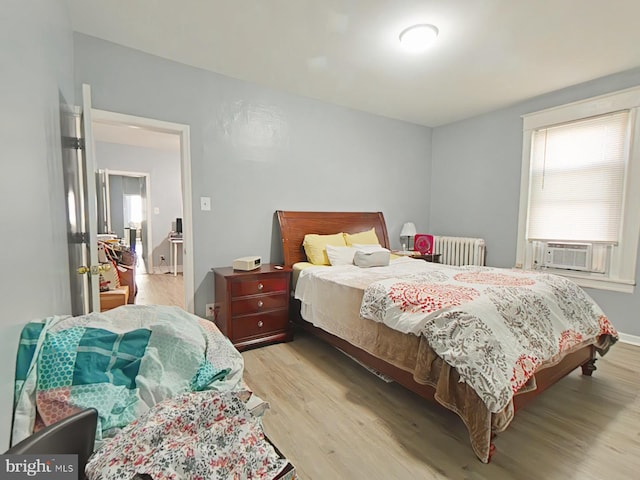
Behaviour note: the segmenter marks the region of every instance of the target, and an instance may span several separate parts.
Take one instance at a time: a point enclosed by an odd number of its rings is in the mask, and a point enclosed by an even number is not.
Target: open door
[[[70,107],[63,105],[61,109],[61,123],[65,195],[67,204],[67,229],[70,275],[70,286],[73,316],[100,310],[99,285],[100,266],[98,262],[97,241],[96,169],[91,124],[91,94],[89,85],[83,85],[83,107]]]

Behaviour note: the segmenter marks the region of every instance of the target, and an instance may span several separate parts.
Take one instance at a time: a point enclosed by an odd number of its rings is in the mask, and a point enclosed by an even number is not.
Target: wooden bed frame
[[[315,212],[277,211],[282,240],[284,265],[290,267],[295,263],[307,261],[302,244],[307,233],[323,234],[333,234],[338,232],[357,233],[374,228],[382,246],[390,248],[386,225],[382,212]],[[398,383],[428,400],[435,402],[435,389],[428,385],[420,384],[414,381],[412,374],[376,357],[340,338],[314,326],[301,318],[300,311],[300,302],[294,299],[291,303],[290,317],[295,324],[383,374],[388,376]],[[560,362],[554,366],[543,369],[535,374],[537,389],[532,391],[514,396],[514,409],[517,411],[545,390],[578,367],[582,367],[582,374],[590,376],[595,370],[595,346],[589,345],[568,355]],[[490,456],[496,451],[492,443]]]

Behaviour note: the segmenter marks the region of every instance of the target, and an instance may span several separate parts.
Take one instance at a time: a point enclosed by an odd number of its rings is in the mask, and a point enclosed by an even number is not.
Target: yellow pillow
[[[345,241],[347,246],[351,246],[354,244],[380,244],[374,228],[370,229],[370,230],[353,234],[344,233]]]
[[[346,246],[344,235],[343,233],[338,233],[330,235],[309,234],[305,235],[303,244],[306,255],[309,262],[316,265],[331,265],[326,250],[326,245],[339,246]]]

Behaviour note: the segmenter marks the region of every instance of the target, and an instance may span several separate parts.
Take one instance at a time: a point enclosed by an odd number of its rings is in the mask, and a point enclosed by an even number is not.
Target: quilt
[[[576,284],[563,277],[546,273],[473,266],[457,267],[433,264],[421,272],[412,271],[406,276],[387,277],[369,284],[365,289],[360,311],[362,317],[382,323],[401,332],[424,336],[433,350],[459,373],[461,379],[475,390],[491,412],[500,412],[507,406],[517,391],[527,384],[539,366],[560,361],[566,354],[593,343],[602,355],[619,336],[597,304]]]
[[[101,313],[94,313],[78,317],[54,316],[26,325],[22,333],[17,356],[14,411],[13,444],[17,443],[44,425],[49,425],[77,411],[92,407],[99,411],[97,441],[109,437],[160,402],[180,393],[209,390],[228,391],[240,389],[244,365],[242,356],[213,324],[176,307],[131,305]]]

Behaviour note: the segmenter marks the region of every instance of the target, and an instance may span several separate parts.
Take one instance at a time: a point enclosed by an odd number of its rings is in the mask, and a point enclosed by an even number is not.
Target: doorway
[[[153,255],[149,255],[153,246],[153,216],[148,214],[151,210],[150,196],[146,193],[152,191],[150,173],[129,171],[111,170],[99,168],[98,173],[97,203],[98,207],[98,234],[112,234],[121,239],[123,244],[130,248],[140,259],[145,272],[153,272]]]
[[[139,117],[92,109],[92,123],[97,167],[100,171],[98,186],[111,199],[99,207],[99,227],[125,239],[125,243],[133,242],[140,263],[136,271],[136,283],[138,287],[137,304],[163,304],[178,305],[193,313],[193,260],[190,254],[192,244],[191,227],[189,133],[188,126]],[[183,275],[167,275],[171,270],[171,234],[175,232],[177,218],[184,228],[182,248],[177,252],[177,262]],[[161,292],[169,288],[173,295],[166,296]]]

